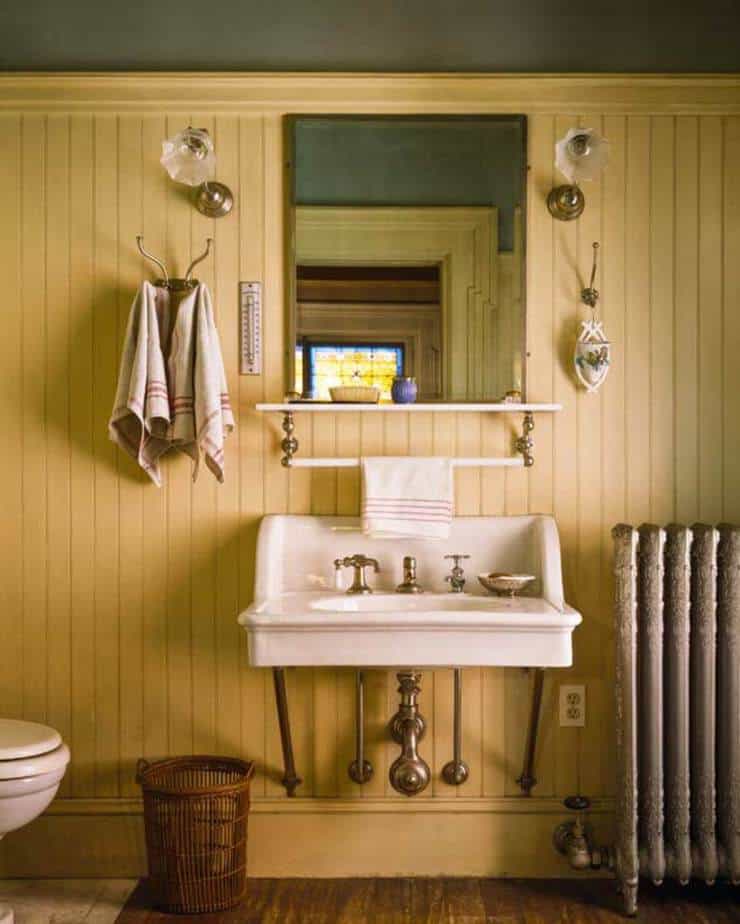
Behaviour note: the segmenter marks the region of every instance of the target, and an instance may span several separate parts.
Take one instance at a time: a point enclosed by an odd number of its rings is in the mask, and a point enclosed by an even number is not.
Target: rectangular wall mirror
[[[326,402],[336,386],[377,386],[381,401],[388,401],[394,376],[415,377],[419,402],[500,401],[509,393],[524,393],[526,121],[524,116],[301,116],[290,118],[287,124],[290,178],[287,392],[291,398]]]

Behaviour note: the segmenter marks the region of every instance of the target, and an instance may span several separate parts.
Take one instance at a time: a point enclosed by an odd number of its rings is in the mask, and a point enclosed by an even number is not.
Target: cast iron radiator
[[[691,527],[642,525],[639,529],[620,524],[612,531],[615,544],[616,691],[617,695],[617,833],[614,863],[628,913],[635,913],[639,875],[660,883],[667,877],[686,883],[693,877],[711,883],[723,877],[740,884],[740,527],[723,525],[716,528],[702,524]]]

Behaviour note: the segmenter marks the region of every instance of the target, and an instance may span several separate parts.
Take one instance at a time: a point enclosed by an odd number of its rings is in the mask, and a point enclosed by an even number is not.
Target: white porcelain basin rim
[[[467,595],[431,595],[427,598],[388,593],[364,596],[342,595],[328,595],[324,592],[286,593],[277,598],[253,604],[239,616],[239,623],[249,631],[278,632],[288,630],[327,632],[345,631],[349,636],[360,631],[388,630],[399,631],[439,630],[461,632],[492,629],[501,631],[512,628],[518,631],[537,630],[556,632],[569,631],[581,622],[581,615],[566,605],[565,610],[558,610],[542,598],[522,597],[508,598]],[[441,606],[448,603],[450,608]]]

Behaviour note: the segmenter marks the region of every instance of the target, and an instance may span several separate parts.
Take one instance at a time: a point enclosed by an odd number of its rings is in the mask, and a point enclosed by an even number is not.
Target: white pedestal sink
[[[519,781],[525,793],[536,783],[532,770],[542,685],[542,668],[572,665],[572,633],[582,617],[563,600],[559,537],[553,518],[544,516],[498,517],[458,517],[453,520],[450,538],[444,542],[368,538],[361,533],[359,518],[273,515],[265,517],[259,530],[254,603],[238,617],[248,636],[250,665],[273,668],[285,767],[284,785],[291,796],[300,782],[294,765],[283,669],[288,666],[335,666],[399,668],[401,703],[390,724],[391,735],[401,746],[401,754],[388,771],[392,785],[399,791],[412,796],[428,786],[431,771],[416,749],[426,727],[417,705],[423,667],[451,667],[455,669],[455,757],[443,768],[442,777],[453,786],[465,783],[469,771],[461,756],[461,668],[468,666],[537,667],[524,769]],[[378,561],[381,573],[371,576],[372,595],[349,595],[335,588],[334,561],[359,554]],[[487,595],[475,575],[494,571],[531,574],[536,578],[524,595],[512,598]],[[357,671],[356,757],[347,771],[356,783],[368,781],[373,769],[364,758],[362,670]],[[465,593],[450,593],[444,580],[448,570],[445,554],[467,555]],[[416,557],[418,581],[426,592],[416,595],[394,592],[401,580],[403,556]]]

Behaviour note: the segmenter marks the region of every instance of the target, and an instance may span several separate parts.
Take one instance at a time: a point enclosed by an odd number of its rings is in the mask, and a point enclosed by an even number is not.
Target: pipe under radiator
[[[692,527],[643,525],[639,529],[623,524],[614,528],[615,580],[617,760],[616,843],[613,848],[593,849],[581,820],[557,828],[555,845],[582,869],[588,856],[595,867],[607,858],[618,878],[627,914],[636,914],[639,876],[659,884],[667,877],[686,883],[693,877],[712,883],[719,877],[740,884],[740,526],[696,524]]]

